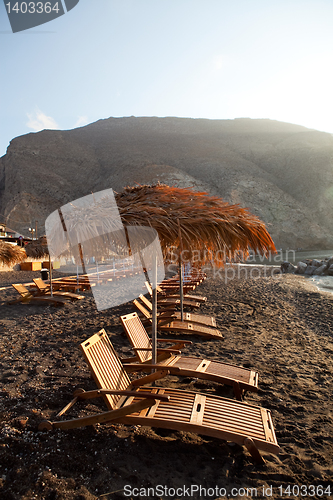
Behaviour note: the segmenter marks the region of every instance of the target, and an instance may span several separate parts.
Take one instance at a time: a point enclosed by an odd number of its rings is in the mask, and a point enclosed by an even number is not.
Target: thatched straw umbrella
[[[83,239],[90,242],[92,251],[96,248],[105,248],[110,240],[105,239],[104,234],[112,232],[120,234],[122,226],[128,227],[137,226],[149,226],[157,231],[165,255],[169,255],[171,246],[186,251],[188,260],[194,259],[200,264],[213,259],[220,266],[228,259],[235,260],[241,252],[244,257],[248,256],[249,249],[262,254],[266,254],[271,251],[275,252],[275,246],[263,222],[247,210],[237,205],[230,205],[219,198],[202,192],[197,192],[190,188],[179,188],[158,184],[124,188],[123,192],[115,194],[115,200],[107,194],[110,190],[94,194],[94,201],[92,205],[90,196],[72,202],[50,216],[51,221],[49,225],[52,229],[50,236],[52,247],[57,249],[58,254],[67,250],[69,240],[73,247]],[[127,242],[120,238],[111,242],[112,252],[116,252],[121,247],[127,248]],[[153,346],[156,347],[156,320],[153,324]],[[154,295],[155,313],[156,311],[156,286]],[[102,236],[96,239],[96,234]],[[157,356],[153,354],[153,360]]]
[[[30,242],[25,245],[25,249],[27,256],[28,257],[36,259],[40,259],[49,256],[49,254],[46,237],[44,236],[37,239],[39,240],[34,240]]]
[[[226,259],[235,260],[241,252],[245,258],[251,249],[262,254],[276,251],[274,244],[263,222],[247,210],[237,205],[231,205],[219,198],[204,192],[197,192],[190,188],[176,188],[161,184],[144,186],[128,187],[121,193],[115,195],[121,219],[125,225],[148,225],[154,228],[158,233],[163,249],[167,251],[171,246],[180,247],[180,228],[183,249],[190,261],[194,255],[198,262],[203,263],[213,256],[218,264],[222,264]]]
[[[0,264],[6,266],[10,266],[24,261],[27,256],[25,252],[21,247],[5,242],[0,242]]]

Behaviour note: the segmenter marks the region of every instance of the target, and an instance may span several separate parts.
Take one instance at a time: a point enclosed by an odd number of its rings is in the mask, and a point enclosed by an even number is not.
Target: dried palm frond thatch
[[[120,215],[121,221],[125,226],[150,226],[156,230],[165,254],[171,246],[178,248],[180,244],[179,234],[181,234],[183,250],[187,251],[187,257],[190,261],[193,256],[202,263],[206,260],[216,259],[222,264],[226,259],[235,260],[241,252],[243,257],[247,257],[249,249],[262,254],[276,251],[274,244],[263,222],[257,217],[238,205],[231,205],[216,196],[212,196],[205,192],[197,192],[190,188],[182,188],[172,187],[162,184],[154,185],[138,185],[134,187],[127,187],[120,193],[114,193]],[[102,226],[109,223],[110,215],[110,198],[106,196],[100,198],[97,202],[84,208],[73,203],[71,212],[66,222],[68,231],[80,224],[84,227],[85,239],[94,238],[97,226]]]
[[[25,247],[25,250],[27,257],[35,259],[40,259],[45,257],[49,255],[46,237],[42,236],[37,240],[32,241],[28,243]]]
[[[5,242],[0,242],[0,264],[4,266],[8,266],[16,264],[24,261],[27,256],[25,252],[21,247]]]
[[[265,254],[270,251],[275,252],[275,246],[263,222],[247,210],[237,205],[232,205],[215,196],[212,196],[205,192],[197,192],[190,188],[179,188],[158,184],[152,186],[148,185],[144,186],[128,187],[115,196],[122,221],[127,225],[149,225],[157,230],[163,248],[173,245],[179,247],[179,225],[181,232],[183,249],[190,253],[204,249],[211,255],[224,254],[229,258],[236,258],[240,251],[246,256],[250,247],[254,251]]]

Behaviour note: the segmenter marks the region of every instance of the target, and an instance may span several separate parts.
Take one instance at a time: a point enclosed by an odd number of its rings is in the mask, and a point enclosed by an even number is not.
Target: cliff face
[[[269,120],[213,120],[166,118],[140,118],[130,117],[101,120],[85,127],[68,131],[45,131],[25,135],[12,140],[5,156],[0,159],[0,213],[6,218],[8,225],[28,235],[28,228],[38,220],[39,234],[43,234],[45,217],[63,204],[92,192],[110,187],[119,192],[124,186],[159,181],[178,186],[191,186],[220,196],[227,201],[247,207],[266,223],[277,247],[310,249],[319,248],[333,248],[333,137],[329,134],[307,129],[303,127]]]

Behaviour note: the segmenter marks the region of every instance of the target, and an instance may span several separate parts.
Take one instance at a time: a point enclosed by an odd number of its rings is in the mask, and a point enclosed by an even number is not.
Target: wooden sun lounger
[[[170,293],[164,293],[164,291],[159,286],[156,287],[158,294],[158,301],[163,302],[168,302],[173,303],[176,298],[177,301],[180,297],[180,294],[173,291]],[[202,302],[200,303],[205,302],[207,301],[207,297],[194,295],[184,294],[183,298],[187,301]],[[149,284],[146,280],[145,285],[150,295],[151,297],[153,293],[153,291],[150,284]]]
[[[52,290],[55,291],[61,290],[68,291],[73,293],[84,290],[84,286],[76,283],[71,283],[64,281],[52,281]],[[50,290],[50,286],[48,285],[49,290]]]
[[[179,289],[180,284],[179,281],[174,281],[171,283],[160,283],[159,286],[163,291],[170,291]],[[191,291],[195,290],[195,289],[199,283],[199,282],[194,283],[192,282],[183,282],[183,289],[187,291]]]
[[[263,462],[260,450],[276,454],[280,451],[276,438],[270,412],[266,409],[234,400],[188,391],[166,388],[142,386],[165,376],[166,372],[162,370],[131,382],[125,370],[105,332],[102,331],[81,344],[82,351],[97,385],[98,389],[86,392],[81,389],[75,392],[73,400],[59,412],[56,418],[60,418],[67,411],[79,400],[88,400],[102,396],[107,407],[107,411],[66,421],[43,421],[39,426],[39,430],[68,429],[104,422],[149,426],[195,433],[234,442],[247,448],[254,460]]]
[[[88,278],[82,278],[80,277],[78,281],[77,278],[73,277],[64,277],[59,280],[57,279],[52,282],[56,284],[59,283],[67,285],[66,284],[75,286],[79,286],[82,291],[86,290],[90,290],[92,285],[91,284]]]
[[[172,282],[174,283],[166,284],[161,283],[157,286],[165,293],[168,293],[174,291],[179,291],[179,286],[180,286],[179,282]],[[184,292],[191,291],[195,290],[196,286],[197,285],[191,284],[184,284],[183,282],[183,288]]]
[[[52,280],[52,290],[55,291],[61,290],[74,292],[78,290],[82,289],[82,285],[72,282],[63,281],[57,280]],[[33,279],[33,284],[30,284],[30,289],[36,288],[38,292],[45,293],[50,293],[50,286],[49,282],[46,282],[40,278]]]
[[[206,278],[206,276],[202,276],[198,275],[199,276],[187,276],[183,277],[183,284],[186,285],[192,285],[197,286],[203,282]],[[165,286],[177,284],[179,285],[179,275],[177,275],[173,277],[162,281],[160,285],[163,287]]]
[[[78,278],[74,276],[71,277],[67,276],[62,277],[61,280],[62,281],[66,283],[74,283],[85,284],[89,284],[89,278],[85,277],[84,278],[81,274]],[[54,281],[56,281],[55,279]]]
[[[84,280],[73,278],[63,277],[61,278],[57,278],[52,280],[52,285],[58,289],[67,289],[70,291],[82,291],[89,290],[91,287],[89,280]]]
[[[161,294],[161,297],[164,297],[168,299],[171,298],[180,298],[179,289],[177,294],[177,289],[175,289],[170,291],[166,291],[162,290],[158,285],[157,288],[157,292]],[[186,293],[184,295],[184,299],[189,300],[193,300],[199,302],[205,302],[207,301],[207,297],[198,295],[193,295]]]
[[[51,291],[50,286],[45,283],[41,278],[34,278],[33,281],[37,287],[39,292],[42,296],[46,296],[50,295]],[[65,291],[61,290],[63,291],[53,291],[53,296],[60,297],[74,301],[75,300],[79,300],[84,299],[84,296],[69,292],[70,291]]]
[[[172,301],[168,301],[160,300],[158,298],[157,306],[159,310],[168,309],[176,309],[176,307],[180,307],[180,299],[172,299]],[[199,302],[189,301],[184,300],[183,302],[183,306],[188,308],[192,310],[192,309],[196,309],[200,308],[200,304]],[[144,299],[148,301],[149,303],[149,300],[144,297],[145,296],[141,294],[139,297],[145,303]]]
[[[215,338],[220,340],[224,340],[224,335],[219,330],[212,328],[207,327],[197,323],[192,323],[184,321],[176,320],[171,321],[171,322],[158,326],[158,330],[162,332],[173,333],[171,332],[186,334],[194,335],[198,335],[207,338]]]
[[[252,370],[242,367],[213,360],[210,360],[180,355],[180,350],[186,345],[183,340],[172,344],[171,348],[158,349],[158,362],[159,366],[167,368],[172,374],[204,379],[228,385],[233,387],[236,398],[241,400],[244,391],[248,390],[256,392],[258,389],[258,373]],[[129,358],[128,362],[135,361],[141,365],[131,365],[129,371],[150,371],[144,364],[152,362],[152,346],[151,341],[144,326],[136,313],[133,313],[120,317],[124,330],[136,354],[135,358]],[[157,339],[158,342],[171,343],[171,341],[166,339]],[[127,359],[122,359],[122,363],[126,363]]]
[[[166,299],[168,298],[162,298],[158,297],[158,306],[165,307],[180,307],[180,299],[174,298]],[[196,309],[200,308],[201,303],[196,301],[185,299],[183,301],[183,307],[186,307],[190,309]]]
[[[187,322],[193,323],[197,323],[203,325],[216,328],[217,326],[215,318],[209,316],[193,313],[183,312],[183,320]],[[159,324],[165,324],[173,320],[181,320],[181,312],[168,309],[167,310],[159,312],[157,318]],[[141,303],[136,299],[133,302],[133,304],[140,313],[144,317],[146,324],[151,324],[152,316],[151,312],[152,310],[152,306],[148,309]]]
[[[184,322],[177,318],[172,319],[166,323],[161,321],[159,322],[158,327],[159,331],[183,333],[195,335],[199,335],[208,338],[219,338],[220,340],[225,339],[223,335],[220,331],[215,328],[211,328],[201,323],[203,322],[188,321],[193,315],[186,317],[184,312]],[[140,295],[139,298],[152,314],[152,306],[151,302],[142,295]],[[157,311],[161,314],[167,314],[168,309],[164,309]]]
[[[32,302],[36,303],[44,303],[51,304],[57,306],[64,305],[67,301],[62,297],[53,297],[46,295],[36,295],[31,293],[24,285],[20,284],[12,284],[13,288],[20,294],[20,298],[13,301],[6,302],[11,305],[13,304],[20,303],[27,304]]]

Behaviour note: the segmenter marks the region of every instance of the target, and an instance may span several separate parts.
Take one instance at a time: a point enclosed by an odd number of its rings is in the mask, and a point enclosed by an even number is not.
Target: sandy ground
[[[226,282],[224,272],[219,276],[210,276],[196,291],[209,297],[207,303],[201,306],[201,312],[215,317],[226,340],[208,340],[192,336],[193,343],[184,353],[227,361],[255,369],[259,372],[259,392],[245,394],[245,402],[271,409],[277,437],[281,450],[279,456],[264,453],[265,465],[257,465],[246,450],[235,444],[188,433],[112,424],[105,424],[67,431],[39,432],[37,428],[40,421],[53,415],[70,401],[74,388],[92,389],[94,385],[79,349],[79,344],[104,327],[121,357],[129,354],[129,344],[122,331],[119,316],[133,311],[131,303],[100,312],[96,309],[91,292],[84,292],[85,299],[77,303],[70,303],[61,308],[42,305],[6,305],[6,301],[17,296],[12,287],[0,289],[0,364],[1,368],[0,433],[0,498],[8,500],[25,499],[86,499],[163,498],[225,498],[224,493],[232,498],[296,498],[328,498],[333,495],[333,436],[332,413],[333,295],[319,292],[304,278],[290,275],[249,276],[249,268]],[[157,384],[233,397],[231,389],[206,382],[170,376]],[[40,273],[2,272],[0,276],[0,288],[15,283],[29,281]],[[152,493],[158,484],[169,489]],[[171,488],[188,488],[192,486],[194,490],[178,490],[178,494]],[[201,486],[201,494],[194,491]]]

